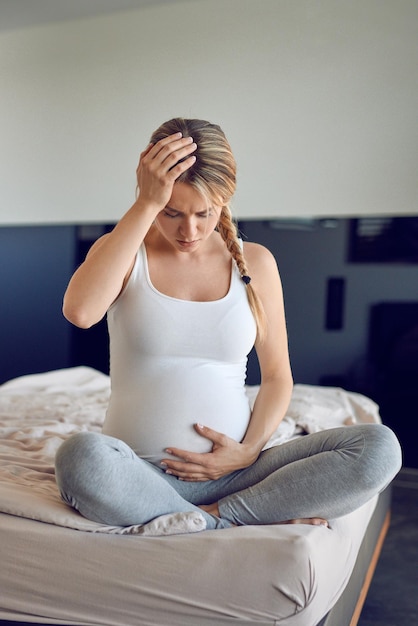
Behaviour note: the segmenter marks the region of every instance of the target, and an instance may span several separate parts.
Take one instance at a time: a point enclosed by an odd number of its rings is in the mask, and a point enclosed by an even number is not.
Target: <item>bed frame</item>
[[[321,620],[317,626],[356,626],[358,622],[373,576],[381,551],[390,523],[391,486],[380,494],[376,507],[363,540],[351,577],[342,595],[328,614]]]

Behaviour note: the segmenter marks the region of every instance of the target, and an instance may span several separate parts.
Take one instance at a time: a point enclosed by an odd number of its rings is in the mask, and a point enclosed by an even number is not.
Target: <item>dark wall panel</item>
[[[71,226],[34,226],[30,227],[0,227],[0,383],[17,376],[70,366],[70,327],[61,314],[62,296],[74,267],[75,243],[75,228]]]

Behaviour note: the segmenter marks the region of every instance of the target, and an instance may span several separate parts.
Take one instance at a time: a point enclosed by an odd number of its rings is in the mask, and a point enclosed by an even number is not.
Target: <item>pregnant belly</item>
[[[248,399],[242,387],[239,393],[230,394],[226,397],[222,392],[195,399],[190,393],[184,395],[164,393],[164,399],[153,396],[145,401],[141,393],[136,397],[112,394],[103,430],[104,433],[123,440],[134,450],[137,455],[155,464],[159,464],[162,459],[169,457],[164,449],[173,447],[189,451],[202,453],[211,451],[212,442],[198,434],[194,428],[194,424],[200,423],[226,435],[237,441],[242,441],[250,420],[250,409]]]

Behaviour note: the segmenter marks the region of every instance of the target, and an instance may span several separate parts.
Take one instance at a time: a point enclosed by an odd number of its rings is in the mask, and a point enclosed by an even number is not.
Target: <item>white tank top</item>
[[[200,302],[182,300],[167,296],[156,290],[150,281],[145,244],[140,249],[130,278],[123,292],[109,310],[107,316],[110,341],[110,362],[111,396],[103,429],[104,433],[124,440],[139,456],[155,464],[168,455],[163,451],[169,446],[197,452],[208,452],[212,443],[196,433],[192,424],[201,423],[227,435],[240,442],[246,431],[250,417],[250,409],[245,387],[247,356],[255,342],[256,326],[236,264],[232,263],[230,287],[226,296],[216,301]]]

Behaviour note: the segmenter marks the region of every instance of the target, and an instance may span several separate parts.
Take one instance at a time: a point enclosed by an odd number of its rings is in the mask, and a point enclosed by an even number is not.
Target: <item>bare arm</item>
[[[262,301],[267,320],[267,331],[265,340],[261,344],[258,340],[255,345],[261,372],[261,385],[255,403],[249,427],[242,443],[252,449],[256,458],[284,417],[290,401],[293,385],[289,356],[283,297],[281,282],[276,263],[270,252],[256,244],[246,244],[246,254],[252,275],[256,279],[257,291]]]
[[[150,144],[141,154],[137,172],[139,194],[136,201],[111,232],[100,239],[93,245],[84,262],[74,274],[69,284],[64,297],[63,312],[66,318],[77,326],[87,328],[100,321],[120,293],[132,269],[136,254],[155,218],[168,202],[171,196],[174,184],[179,175],[191,166],[195,160],[191,153],[197,148],[190,137],[182,138],[180,133],[162,140],[154,145]],[[179,160],[188,156],[186,160],[178,164]]]

